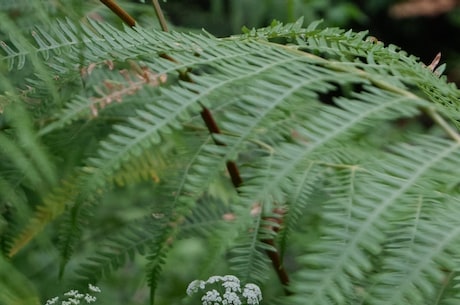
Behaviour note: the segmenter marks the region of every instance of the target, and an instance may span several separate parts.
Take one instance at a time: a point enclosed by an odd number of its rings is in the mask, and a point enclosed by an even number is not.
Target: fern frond
[[[380,268],[380,266],[373,266],[372,257],[376,257],[382,253],[386,237],[393,229],[394,223],[413,214],[418,210],[407,207],[423,193],[423,182],[437,174],[437,166],[454,158],[459,159],[459,143],[435,140],[431,136],[419,141],[412,149],[406,150],[398,149],[396,153],[405,155],[399,162],[392,162],[391,168],[387,168],[384,175],[380,173],[369,173],[354,167],[343,171],[343,178],[334,183],[331,189],[332,201],[326,207],[324,216],[328,226],[324,233],[323,240],[311,248],[312,254],[303,256],[302,262],[315,269],[299,273],[304,288],[296,287],[308,295],[310,304],[326,304],[332,301],[338,304],[342,304],[356,293],[355,288],[373,268]],[[438,259],[444,261],[442,256],[446,246],[440,246],[436,253],[430,252],[431,258],[423,261],[422,266],[410,270],[421,273],[410,277],[396,277],[410,285],[425,291],[414,295],[430,295],[441,273],[436,271],[437,266],[430,263]],[[394,301],[398,304],[416,300],[410,298],[410,289],[401,288],[401,294],[394,291],[396,286],[388,285],[380,290],[379,282],[371,284],[370,290],[377,289],[378,293],[373,302],[386,302],[390,295],[400,299]],[[394,256],[401,265],[406,264],[406,260],[400,256]],[[380,300],[379,297],[385,288],[386,297]],[[458,233],[450,231],[449,238],[454,238]],[[430,240],[430,234],[422,232],[422,236]],[[431,218],[441,216],[428,214],[427,217]],[[421,244],[428,243],[421,237]],[[429,191],[428,196],[433,197],[433,193]],[[334,194],[342,194],[336,199]],[[417,224],[417,237],[420,229]],[[394,154],[389,158],[397,158]],[[364,298],[363,294],[357,298]]]
[[[84,227],[88,225],[91,217],[91,209],[90,204],[93,202],[77,196],[75,203],[72,207],[64,212],[62,222],[59,229],[59,242],[57,243],[60,256],[59,277],[62,278],[68,263],[73,255],[77,244],[80,241],[83,234]]]
[[[168,240],[171,236],[168,234],[164,234],[157,244],[152,246],[147,257],[149,261],[147,268],[147,277],[150,290],[150,304],[155,304],[155,293],[160,279],[160,275],[163,269],[170,246]],[[169,229],[165,231],[169,233]]]
[[[232,200],[230,199],[228,204],[221,202],[221,198],[215,197],[205,197],[200,199],[189,215],[181,228],[179,237],[184,238],[197,237],[201,237],[205,239],[207,245],[206,260],[201,267],[201,275],[204,276],[215,273],[215,270],[222,266],[222,259],[232,247],[238,239],[239,231],[236,221],[236,215],[234,210],[232,210]]]
[[[69,181],[64,181],[61,186],[58,187],[44,196],[43,203],[37,207],[34,216],[31,217],[28,222],[20,232],[13,240],[8,256],[13,256],[26,245],[49,224],[53,221],[65,211],[66,205],[74,199],[76,195],[76,186],[70,178]]]
[[[444,298],[438,294],[444,290],[440,287],[452,285],[450,275],[457,266],[451,261],[452,255],[457,256],[456,252],[460,239],[458,227],[459,211],[455,208],[437,210],[436,216],[423,210],[429,209],[433,203],[423,197],[422,208],[422,214],[420,218],[413,218],[418,222],[408,229],[414,231],[409,235],[398,231],[398,239],[386,246],[386,256],[382,263],[382,273],[373,277],[374,286],[369,290],[371,304],[402,304],[408,302],[422,304],[433,304]],[[450,207],[458,206],[458,200],[454,197],[442,202]],[[438,222],[441,218],[443,226],[428,219],[434,216]],[[393,294],[384,296],[380,293],[387,293],[389,289],[393,290]]]
[[[301,174],[313,164],[319,162],[334,163],[338,160],[346,160],[345,148],[347,139],[365,132],[368,126],[374,126],[377,120],[389,119],[402,115],[410,115],[418,112],[417,107],[423,101],[416,98],[398,97],[388,92],[382,92],[370,88],[370,92],[363,92],[356,95],[357,100],[343,99],[337,100],[339,107],[323,107],[323,110],[312,117],[298,131],[302,139],[306,139],[306,143],[292,144],[285,144],[276,148],[278,153],[273,156],[268,156],[266,161],[270,166],[270,173],[263,176],[257,170],[257,176],[252,177],[248,184],[254,179],[254,190],[250,190],[253,200],[265,200],[265,198],[272,198],[278,202],[285,202],[288,194],[294,192],[294,188],[284,188],[292,184],[288,181],[296,181],[294,177]],[[260,185],[265,186],[260,189]]]
[[[123,219],[124,228],[106,240],[77,270],[78,280],[93,281],[114,271],[137,254],[146,255],[151,304],[174,240],[192,235],[212,239],[208,247],[216,250],[205,265],[209,269],[217,259],[230,257],[230,266],[243,281],[263,284],[271,269],[267,255],[299,255],[291,287],[283,287],[295,295],[286,300],[295,304],[388,304],[427,303],[453,296],[453,279],[444,275],[457,272],[458,222],[458,165],[460,161],[460,138],[444,119],[459,120],[459,90],[395,46],[386,46],[367,38],[367,33],[317,28],[317,23],[302,29],[302,21],[288,25],[273,23],[271,27],[224,39],[204,34],[164,33],[139,27],[119,29],[90,19],[86,25],[67,20],[33,30],[33,43],[15,30],[11,40],[0,44],[4,52],[0,68],[31,75],[28,84],[34,89],[21,95],[4,74],[0,77],[7,91],[2,98],[1,118],[0,151],[1,168],[0,190],[19,185],[23,208],[37,211],[21,228],[6,247],[12,257],[50,223],[60,225],[61,230],[55,234],[61,258],[60,274],[78,249],[84,235],[98,225],[93,217],[101,201],[112,208],[125,203],[119,199],[106,203],[107,196],[145,180],[155,180],[149,187],[149,198],[134,221]],[[402,119],[413,121],[422,114],[432,117],[434,128],[408,132],[398,124]],[[242,182],[232,185],[225,169],[229,162],[237,165]],[[220,131],[207,131],[203,108],[212,115]],[[305,242],[302,229],[321,235]]]
[[[0,283],[3,291],[0,295],[0,304],[23,305],[39,305],[41,304],[38,293],[29,279],[18,271],[13,264],[0,254]]]
[[[438,108],[449,116],[454,116],[457,127],[460,116],[460,100],[458,89],[454,83],[446,83],[445,76],[439,76],[438,72],[432,71],[422,64],[418,62],[418,58],[403,51],[398,47],[391,44],[387,46],[373,37],[368,36],[366,31],[357,33],[336,28],[317,29],[319,22],[314,22],[307,28],[301,28],[302,18],[295,23],[286,25],[275,22],[269,27],[251,31],[241,37],[245,39],[255,37],[270,40],[276,38],[287,38],[289,42],[297,44],[300,49],[328,58],[332,58],[345,63],[349,66],[357,67],[371,74],[378,75],[386,74],[392,76],[391,83],[405,83],[415,85],[434,102],[441,107]]]
[[[142,220],[136,220],[134,224],[129,224],[115,236],[111,236],[99,247],[94,255],[87,258],[85,262],[81,263],[74,272],[79,276],[83,283],[97,283],[102,277],[110,274],[125,264],[127,260],[133,260],[136,253],[145,254],[147,249],[148,245],[156,244],[159,232],[161,231],[161,226],[159,226],[152,221],[152,217],[148,217]]]
[[[18,104],[12,104],[7,107],[7,114],[3,118],[8,122],[9,126],[6,131],[0,132],[0,156],[3,162],[0,168],[3,174],[0,180],[0,189],[3,189],[0,196],[8,205],[14,206],[15,212],[16,225],[23,225],[24,217],[30,217],[30,212],[34,207],[27,202],[24,190],[19,190],[18,186],[29,188],[36,189],[38,194],[45,196],[57,183],[57,174],[56,169],[43,142],[39,139],[33,126],[32,119],[24,108]],[[15,241],[17,237],[8,237],[8,239],[12,238],[11,243],[8,248],[12,247],[10,254],[16,251]],[[30,236],[28,235],[20,238],[26,244]],[[22,196],[18,196],[22,191]]]
[[[9,123],[13,130],[8,133],[4,132],[0,133],[0,153],[16,167],[24,176],[25,183],[30,184],[38,188],[44,190],[48,187],[52,186],[57,180],[57,175],[53,166],[42,144],[38,139],[32,126],[32,121],[27,112],[18,105],[14,106],[11,105],[8,110],[8,114],[5,118]]]
[[[52,27],[54,34],[39,29],[34,34],[37,46],[34,50],[30,48],[30,43],[24,41],[12,42],[19,51],[16,51],[3,42],[2,47],[7,55],[3,57],[3,61],[8,61],[10,68],[16,66],[18,70],[23,68],[27,57],[39,54],[45,60],[49,59],[58,60],[54,63],[64,65],[69,69],[75,63],[83,66],[104,61],[108,59],[123,61],[127,59],[146,56],[152,58],[164,53],[176,53],[177,59],[181,61],[185,58],[193,57],[193,52],[199,52],[209,44],[215,44],[215,40],[192,34],[185,36],[179,33],[169,34],[158,32],[152,33],[139,27],[134,29],[125,28],[123,32],[105,23],[101,23],[88,19],[89,26],[77,25],[68,19],[64,21],[58,21],[56,25]],[[63,55],[68,62],[63,60],[58,57]]]
[[[301,217],[305,212],[308,207],[313,205],[313,201],[311,197],[315,191],[317,183],[322,183],[322,179],[324,175],[324,170],[318,166],[312,164],[307,168],[297,177],[291,179],[291,182],[294,187],[292,192],[288,192],[288,196],[285,205],[286,205],[282,221],[281,231],[278,234],[277,240],[278,240],[280,256],[283,258],[288,246],[290,235],[297,230],[302,219]]]
[[[260,283],[266,280],[269,271],[270,263],[265,252],[267,251],[276,252],[277,250],[271,245],[262,241],[271,233],[268,228],[271,224],[263,220],[262,213],[255,216],[253,225],[247,226],[243,226],[240,235],[240,237],[235,246],[231,250],[229,262],[237,275],[245,282],[253,282]],[[273,238],[271,235],[269,238]]]

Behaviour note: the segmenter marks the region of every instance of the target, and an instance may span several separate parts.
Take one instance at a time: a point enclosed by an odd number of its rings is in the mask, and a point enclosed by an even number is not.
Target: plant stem
[[[207,127],[212,136],[212,134],[222,134],[210,111],[206,107],[202,106],[201,116]],[[232,183],[236,189],[243,183],[242,179],[240,175],[238,167],[234,161],[227,161],[226,166],[232,181]],[[224,146],[224,144],[216,140],[213,141],[218,145]]]
[[[133,27],[134,27],[136,23],[134,19],[113,0],[99,0],[105,5],[124,21],[128,26]]]
[[[158,1],[159,0],[152,0],[153,5],[155,10],[156,15],[159,21],[162,31],[167,32],[169,32],[167,24],[162,10]]]
[[[283,286],[285,294],[287,295],[291,295],[292,294],[287,288],[289,284],[289,277],[286,271],[283,266],[279,253],[274,251],[267,250],[266,253],[267,255],[270,259],[277,275],[279,279]],[[272,239],[266,239],[261,241],[273,247],[275,247],[274,240]]]

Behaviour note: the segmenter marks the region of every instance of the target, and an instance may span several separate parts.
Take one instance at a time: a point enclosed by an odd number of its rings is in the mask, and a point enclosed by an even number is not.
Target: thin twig
[[[165,17],[158,1],[159,0],[152,0],[153,5],[155,10],[156,15],[159,21],[162,31],[167,32],[169,32]]]
[[[136,23],[134,18],[133,18],[124,10],[113,0],[99,0],[105,5],[124,21],[128,26],[133,27],[134,27]]]

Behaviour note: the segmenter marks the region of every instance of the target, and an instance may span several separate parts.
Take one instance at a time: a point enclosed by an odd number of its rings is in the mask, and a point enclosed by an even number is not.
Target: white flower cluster
[[[65,298],[66,299],[61,301],[60,305],[77,305],[84,301],[88,304],[95,302],[97,298],[89,293],[81,293],[77,290],[71,290],[65,293],[64,294]],[[101,292],[100,288],[91,284],[90,283],[88,287],[91,292],[95,293],[99,293]],[[47,301],[45,305],[51,305],[55,304],[59,301],[59,297],[55,297],[48,300]]]
[[[188,286],[186,291],[188,295],[196,294],[200,289],[204,293],[201,299],[203,305],[258,305],[262,298],[261,290],[256,284],[248,283],[242,289],[240,285],[240,280],[236,277],[232,275],[227,275],[223,276],[211,276],[207,281],[199,280],[193,280]],[[205,289],[207,285],[209,289]]]

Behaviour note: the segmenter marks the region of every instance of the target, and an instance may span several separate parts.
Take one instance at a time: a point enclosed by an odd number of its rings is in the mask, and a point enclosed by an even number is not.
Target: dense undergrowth
[[[442,75],[444,66],[435,61],[425,64],[391,44],[387,45],[364,33],[322,26],[318,21],[305,27],[302,20],[289,24],[274,22],[266,28],[248,29],[242,34],[218,39],[208,33],[165,32],[145,26],[123,26],[102,6],[80,5],[64,17],[67,6],[35,4],[33,19],[28,18],[31,8],[18,1],[12,10],[9,6],[2,12],[0,78],[0,250],[0,304],[38,304],[70,288],[85,289],[89,284],[101,286],[100,300],[109,304],[186,304],[185,289],[191,280],[217,274],[234,274],[244,283],[257,283],[262,289],[264,304],[454,304],[458,301],[460,232],[459,169],[460,162],[459,107],[460,91]]]

